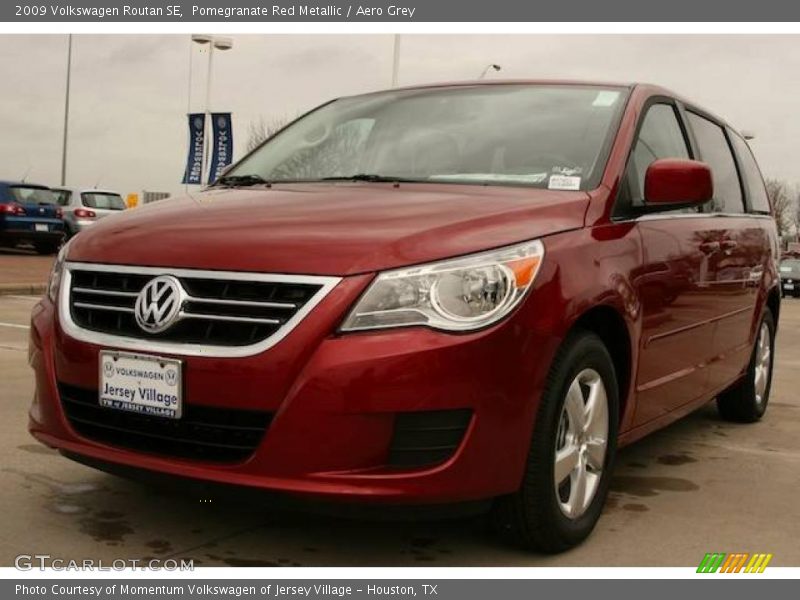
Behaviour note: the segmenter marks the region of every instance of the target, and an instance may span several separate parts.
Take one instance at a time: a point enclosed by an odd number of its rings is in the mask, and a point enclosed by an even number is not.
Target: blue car
[[[0,246],[13,247],[24,244],[31,244],[39,254],[51,254],[56,252],[63,241],[65,232],[61,209],[58,205],[56,195],[46,186],[21,182],[0,181]]]

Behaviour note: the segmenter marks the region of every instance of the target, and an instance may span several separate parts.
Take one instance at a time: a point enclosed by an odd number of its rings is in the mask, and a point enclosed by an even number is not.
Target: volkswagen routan
[[[694,103],[656,86],[536,81],[496,81],[396,89],[334,100],[302,116],[252,151],[205,189],[99,221],[60,250],[45,297],[33,309],[29,357],[37,379],[29,426],[36,439],[73,459],[110,470],[117,468],[279,492],[300,498],[389,505],[490,505],[498,528],[530,549],[556,553],[580,543],[594,528],[606,498],[616,450],[714,400],[723,419],[753,423],[763,416],[768,403],[781,294],[776,229],[761,174],[747,143],[731,124]]]

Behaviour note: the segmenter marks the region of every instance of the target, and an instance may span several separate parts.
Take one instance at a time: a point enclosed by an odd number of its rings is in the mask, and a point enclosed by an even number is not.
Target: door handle
[[[720,242],[716,241],[710,242],[704,242],[699,245],[700,249],[703,253],[707,254],[711,254],[718,251],[720,248]]]

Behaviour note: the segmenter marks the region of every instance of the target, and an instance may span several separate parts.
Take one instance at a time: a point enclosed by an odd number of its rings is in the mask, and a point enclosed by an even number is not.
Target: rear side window
[[[714,190],[714,198],[712,202],[713,212],[734,213],[743,213],[744,209],[741,186],[735,162],[723,128],[711,121],[689,111],[688,119],[698,145],[701,159],[709,165],[712,171]]]
[[[627,182],[631,201],[634,206],[642,206],[644,199],[644,185],[646,172],[649,165],[657,159],[672,158],[689,158],[689,153],[685,138],[673,106],[668,104],[654,104],[648,109],[639,131],[639,135],[628,166]]]
[[[751,209],[755,212],[770,213],[770,207],[769,201],[762,175],[747,142],[737,134],[733,133],[730,137],[733,145],[740,161],[743,172],[745,187],[748,193]]]

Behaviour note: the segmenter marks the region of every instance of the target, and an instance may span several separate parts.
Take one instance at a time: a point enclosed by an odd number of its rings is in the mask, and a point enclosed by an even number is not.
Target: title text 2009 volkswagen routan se
[[[64,247],[53,270],[48,292],[33,312],[29,355],[38,382],[29,418],[32,435],[70,457],[109,469],[121,467],[324,498],[376,503],[431,505],[493,499],[497,524],[530,548],[557,552],[579,543],[594,527],[606,497],[616,449],[716,398],[722,418],[750,422],[762,417],[768,401],[780,300],[776,232],[762,178],[746,141],[724,121],[665,90],[650,86],[547,82],[492,82],[419,87],[341,98],[304,115],[248,155],[206,190],[101,221]]]

